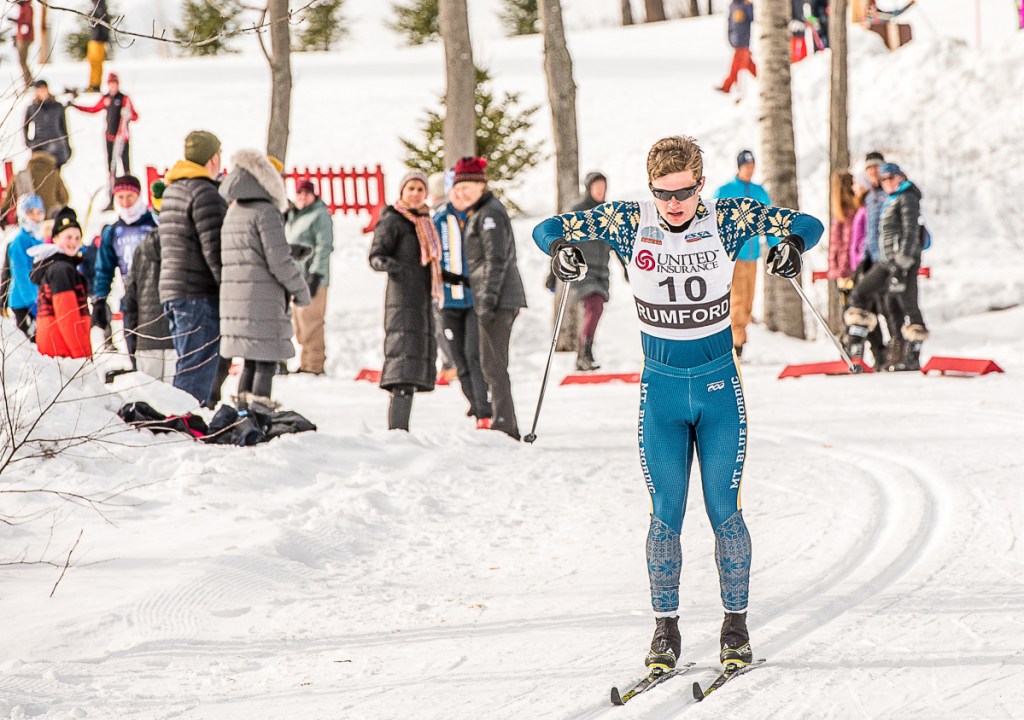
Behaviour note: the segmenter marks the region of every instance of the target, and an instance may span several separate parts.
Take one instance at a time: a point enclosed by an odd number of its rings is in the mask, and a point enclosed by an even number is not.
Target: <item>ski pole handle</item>
[[[544,397],[552,361],[556,346],[560,328],[564,314],[568,297],[569,283],[563,281],[563,287],[556,319],[549,353],[540,391],[537,405],[530,433],[525,436],[524,441],[532,444],[536,439],[535,433]]]

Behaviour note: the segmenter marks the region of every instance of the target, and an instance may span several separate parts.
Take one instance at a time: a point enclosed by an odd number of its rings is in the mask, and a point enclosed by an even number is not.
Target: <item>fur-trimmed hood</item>
[[[285,212],[289,207],[283,181],[264,153],[254,149],[244,149],[237,152],[231,159],[231,166],[233,170],[221,184],[220,193],[226,200],[267,200],[273,203],[278,210]]]

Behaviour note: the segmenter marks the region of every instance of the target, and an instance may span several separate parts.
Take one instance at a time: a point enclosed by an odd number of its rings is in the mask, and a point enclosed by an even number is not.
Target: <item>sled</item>
[[[602,384],[612,382],[619,382],[632,384],[636,384],[640,382],[641,373],[637,372],[629,373],[597,373],[589,372],[587,373],[572,373],[566,376],[560,384],[561,386],[572,385],[579,385]]]
[[[1004,373],[1003,369],[990,359],[980,359],[934,356],[921,368],[921,372],[925,374],[936,371],[943,375],[953,375],[965,377],[974,377],[994,373]]]

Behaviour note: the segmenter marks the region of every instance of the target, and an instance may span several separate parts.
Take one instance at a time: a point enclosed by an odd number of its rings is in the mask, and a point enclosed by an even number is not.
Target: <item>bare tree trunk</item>
[[[790,0],[758,0],[756,11],[759,18],[761,51],[760,68],[762,73],[760,82],[762,151],[762,170],[773,204],[794,209],[798,209],[798,192],[793,121],[788,27],[792,11]],[[805,338],[802,301],[788,280],[768,274],[765,284],[765,322],[770,331],[781,331],[791,337]]]
[[[539,5],[541,22],[544,38],[544,62],[547,79],[549,101],[551,108],[556,161],[557,189],[557,207],[559,212],[565,212],[579,195],[579,175],[578,142],[576,111],[576,86],[574,81],[572,59],[567,47],[562,19],[561,0],[541,0]]]
[[[664,0],[645,0],[645,5],[646,17],[645,22],[649,23],[654,22],[663,21],[667,19],[664,4]]]
[[[48,63],[49,59],[50,50],[48,32],[48,23],[47,16],[48,6],[42,4],[40,14],[38,38],[39,44],[38,60],[40,67],[44,66]]]
[[[446,167],[452,167],[459,158],[476,154],[475,115],[476,70],[473,59],[466,0],[440,0],[440,28],[445,47],[446,69],[446,108],[443,131]]]
[[[686,17],[696,17],[700,15],[699,0],[688,0],[686,8]]]
[[[622,25],[625,26],[634,24],[634,20],[632,10],[631,0],[621,0]]]
[[[832,0],[830,11],[829,36],[828,40],[831,51],[830,122],[830,179],[837,172],[847,170],[850,164],[848,129],[848,61],[847,38],[847,0]],[[841,302],[836,282],[829,282],[829,326],[835,334],[841,333],[843,327]]]
[[[268,0],[267,7],[270,24],[271,52],[268,58],[272,76],[272,89],[270,119],[268,128],[267,153],[285,163],[290,130],[290,109],[292,86],[292,79],[290,63],[290,33],[288,0]]]

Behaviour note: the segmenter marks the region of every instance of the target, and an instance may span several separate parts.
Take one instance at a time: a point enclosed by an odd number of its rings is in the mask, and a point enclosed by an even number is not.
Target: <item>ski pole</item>
[[[854,362],[828,325],[826,321],[813,305],[805,293],[799,282],[794,278],[789,278],[792,284],[804,302],[810,309],[815,317],[823,328],[838,350],[848,367],[851,374],[859,374],[863,372],[863,367]]]
[[[532,444],[536,439],[535,433],[545,392],[551,365],[556,346],[561,323],[563,318],[566,306],[569,286],[569,282],[563,282],[563,288],[555,323],[553,335],[541,388],[530,433],[525,436],[524,441]]]

